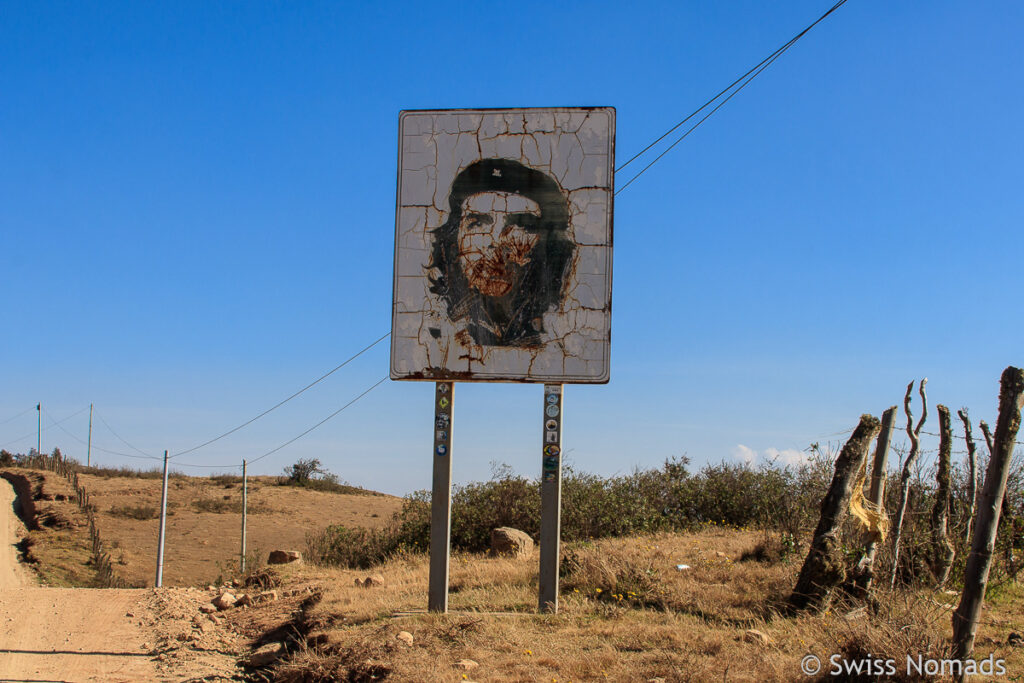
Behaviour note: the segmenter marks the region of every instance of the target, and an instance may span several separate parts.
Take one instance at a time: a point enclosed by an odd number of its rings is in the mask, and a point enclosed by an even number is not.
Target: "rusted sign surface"
[[[615,112],[613,108],[552,108],[542,109],[404,111],[400,116],[398,195],[390,373],[392,379],[574,383],[605,383],[609,376],[612,240],[612,212]]]

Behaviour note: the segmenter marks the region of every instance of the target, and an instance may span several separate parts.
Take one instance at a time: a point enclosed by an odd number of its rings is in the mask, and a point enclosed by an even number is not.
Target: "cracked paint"
[[[605,383],[609,379],[614,143],[614,108],[554,108],[546,109],[406,111],[400,115],[398,193],[391,358],[391,379],[573,383]]]

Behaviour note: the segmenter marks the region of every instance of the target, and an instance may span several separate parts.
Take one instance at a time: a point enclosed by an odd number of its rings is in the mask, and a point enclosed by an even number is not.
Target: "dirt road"
[[[196,678],[229,680],[234,670],[234,660],[226,646],[208,656],[196,657],[183,650],[193,626],[187,615],[196,613],[193,604],[199,601],[189,589],[143,590],[48,588],[34,586],[28,572],[17,561],[16,549],[18,522],[13,510],[14,492],[8,481],[0,479],[0,681],[101,681],[110,682],[180,681]],[[177,608],[169,615],[168,605]]]

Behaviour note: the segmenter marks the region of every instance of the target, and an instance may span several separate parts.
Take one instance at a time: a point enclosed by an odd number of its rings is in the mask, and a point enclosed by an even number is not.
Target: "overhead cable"
[[[848,1],[840,0],[816,20],[787,42],[694,111],[616,169],[616,174],[655,146],[669,135],[731,90],[730,94],[646,166],[615,192],[616,196],[678,144],[769,66],[780,56],[815,26]]]
[[[388,337],[392,333],[388,332],[331,370],[275,405],[243,423],[218,436],[198,445],[174,454],[171,458],[173,458],[190,453],[213,443],[241,429],[259,419],[303,393],[339,370]]]

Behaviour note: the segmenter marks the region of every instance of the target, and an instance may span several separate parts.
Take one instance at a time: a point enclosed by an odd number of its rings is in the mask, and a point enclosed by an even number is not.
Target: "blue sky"
[[[36,402],[43,402],[43,446],[83,458],[89,402],[122,439],[151,455],[182,451],[238,425],[292,393],[390,330],[398,112],[418,108],[593,105],[617,107],[617,161],[624,161],[823,13],[831,2],[707,2],[672,3],[5,3],[0,11],[0,315],[0,446],[22,452],[35,445]],[[567,386],[564,448],[575,467],[607,475],[686,454],[697,464],[800,450],[900,401],[908,380],[928,376],[930,398],[994,423],[1000,370],[1024,363],[1019,275],[1024,223],[1022,97],[1019,87],[1024,9],[1019,3],[848,1],[616,199],[611,382],[605,386]],[[301,457],[317,457],[345,480],[396,494],[430,486],[431,385],[388,381],[320,428],[253,467],[270,474]],[[539,473],[541,390],[538,386],[457,385],[454,479],[487,479],[494,461],[533,477]],[[257,457],[299,434],[387,375],[387,343],[382,343],[307,393],[239,432],[178,461],[225,467]],[[93,443],[108,450],[135,453],[97,421]],[[96,451],[103,464],[157,464]]]

